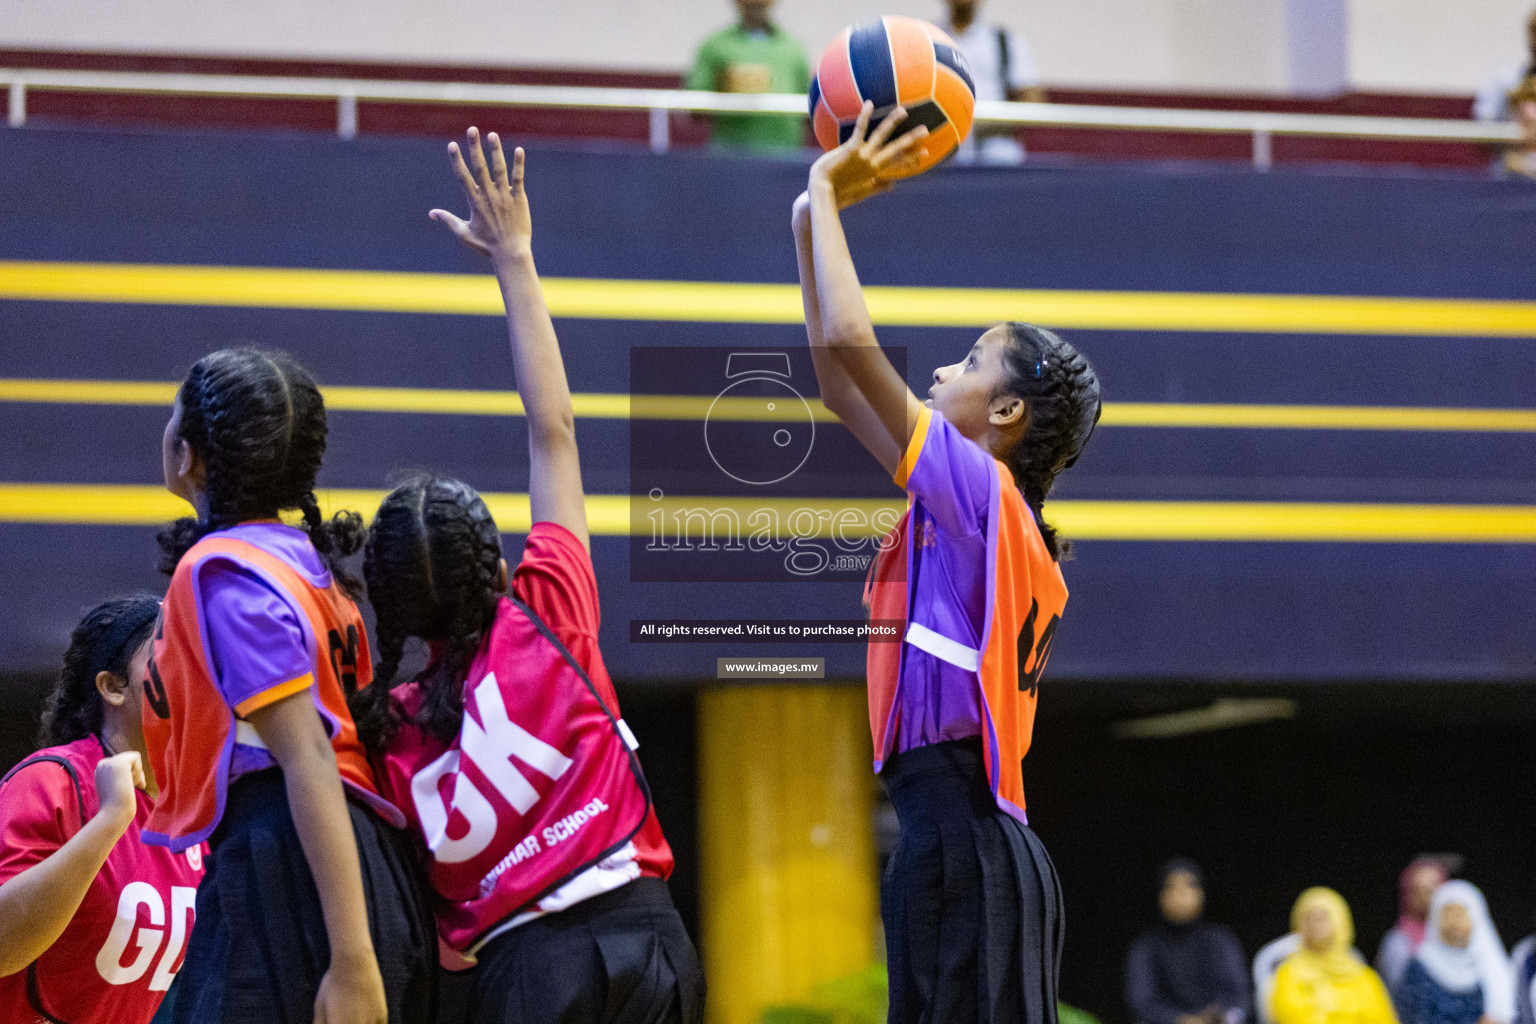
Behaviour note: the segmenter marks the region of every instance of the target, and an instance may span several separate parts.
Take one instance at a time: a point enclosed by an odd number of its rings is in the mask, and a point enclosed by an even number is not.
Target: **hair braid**
[[[1101,388],[1092,366],[1080,352],[1054,332],[1029,324],[1009,322],[1009,344],[1004,351],[1004,365],[1009,377],[1002,391],[1026,400],[1028,421],[1024,433],[1005,459],[1023,496],[1033,512],[1048,550],[1058,560],[1070,554],[1070,544],[1044,520],[1043,506],[1057,476],[1076,462],[1097,423],[1101,407]]]
[[[432,645],[432,660],[420,680],[422,702],[413,720],[426,731],[448,742],[459,733],[465,677],[495,616],[500,594],[501,550],[499,532],[486,505],[470,487],[454,479],[419,474],[400,484],[385,498],[369,532],[364,567],[369,596],[377,615],[381,659],[372,689],[384,691],[396,675],[407,638],[418,637]],[[381,694],[363,692],[353,710],[366,745],[379,750],[399,723],[399,710]]]
[[[178,439],[188,444],[204,465],[206,510],[200,519],[183,518],[160,531],[161,569],[169,574],[186,551],[206,534],[256,519],[276,519],[283,510],[297,509],[303,513],[305,530],[343,590],[355,595],[361,588],[340,562],[360,548],[364,532],[361,518],[352,512],[339,513],[328,522],[323,519],[313,491],[326,451],[327,425],[323,398],[313,377],[285,353],[246,348],[215,351],[193,366],[177,395],[180,418]]]

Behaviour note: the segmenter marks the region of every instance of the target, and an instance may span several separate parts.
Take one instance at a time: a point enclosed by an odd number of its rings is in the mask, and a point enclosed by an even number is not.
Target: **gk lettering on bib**
[[[478,937],[629,844],[646,820],[650,798],[623,724],[604,703],[582,669],[541,621],[524,605],[505,598],[465,681],[460,734],[448,745],[410,722],[423,700],[417,682],[396,688],[393,699],[407,720],[386,753],[382,784],[386,795],[404,808],[430,853],[429,876],[439,898],[438,919],[443,938],[457,950],[469,949]]]

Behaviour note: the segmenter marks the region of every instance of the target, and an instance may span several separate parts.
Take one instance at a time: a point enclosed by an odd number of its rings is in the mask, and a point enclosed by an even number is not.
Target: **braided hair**
[[[130,660],[153,631],[161,603],[153,595],[141,594],[110,599],[89,610],[72,632],[61,672],[45,700],[38,739],[40,747],[60,746],[101,732],[105,706],[95,681],[102,671],[126,679]]]
[[[1052,331],[1027,323],[1007,322],[1008,341],[1001,354],[1006,377],[999,393],[1018,397],[1026,401],[1028,418],[1025,432],[1004,459],[1035,518],[1050,555],[1057,561],[1070,554],[1070,543],[1043,519],[1043,503],[1059,473],[1075,464],[1097,423],[1101,410],[1101,388],[1091,364],[1074,347]]]
[[[246,348],[219,350],[194,364],[178,393],[181,413],[178,439],[187,443],[205,465],[207,509],[204,518],[182,518],[160,530],[161,570],[170,575],[183,554],[206,534],[255,519],[276,519],[281,511],[295,509],[301,511],[305,530],[342,589],[355,598],[361,589],[339,562],[359,549],[365,534],[361,517],[355,512],[338,512],[330,521],[323,520],[314,491],[325,450],[327,430],[324,402],[313,376],[284,352]]]
[[[369,597],[376,613],[379,659],[374,683],[351,697],[353,716],[366,747],[381,752],[400,723],[398,708],[389,698],[389,685],[398,672],[407,639],[417,637],[430,643],[433,657],[420,681],[424,699],[413,720],[423,730],[449,743],[459,732],[463,710],[462,687],[470,666],[494,618],[502,591],[500,534],[489,510],[475,489],[455,479],[420,473],[402,482],[384,499],[368,533],[363,569]]]

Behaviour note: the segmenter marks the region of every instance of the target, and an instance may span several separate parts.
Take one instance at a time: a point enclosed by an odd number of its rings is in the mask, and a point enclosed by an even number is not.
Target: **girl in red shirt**
[[[148,772],[139,708],[159,600],[143,595],[109,600],[91,610],[73,632],[60,676],[47,700],[40,733],[43,747],[8,773],[0,784],[0,1024],[63,1020],[78,1024],[145,1024],[151,1020],[178,972],[190,928],[195,894],[202,872],[202,846],[193,845],[180,854],[139,841],[156,793],[154,775]]]
[[[476,491],[457,480],[423,475],[404,482],[384,500],[371,528],[364,563],[369,596],[378,614],[379,684],[394,680],[408,638],[419,637],[431,647],[426,671],[386,695],[378,684],[358,693],[353,706],[359,729],[378,761],[381,792],[404,810],[425,849],[437,904],[438,932],[452,959],[478,963],[453,985],[465,1003],[442,1018],[492,1024],[693,1024],[702,1018],[703,982],[695,952],[665,886],[673,862],[597,645],[599,612],[568,382],[530,250],[531,220],[523,184],[523,152],[515,151],[510,176],[496,135],[490,135],[490,166],[471,127],[468,169],[455,144],[450,157],[471,204],[469,222],[439,209],[431,213],[466,243],[491,257],[506,302],[515,370],[529,429],[531,528],[521,562],[509,578],[496,524]]]

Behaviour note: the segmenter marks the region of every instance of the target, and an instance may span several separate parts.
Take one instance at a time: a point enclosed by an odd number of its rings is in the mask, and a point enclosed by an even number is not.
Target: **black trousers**
[[[644,876],[617,889],[531,921],[498,936],[478,952],[478,966],[469,971],[444,976],[442,1024],[699,1024],[703,1018],[704,979],[695,951],[663,881]]]
[[[987,781],[979,738],[934,744],[902,753],[889,761],[882,773],[899,819],[899,841],[880,888],[890,982],[889,1024],[1057,1024],[1058,971],[1064,932],[1064,914],[1059,885],[1051,860],[1034,832],[997,807]]]
[[[231,785],[223,820],[211,839],[212,852],[197,896],[196,918],[184,963],[175,983],[174,1023],[182,1024],[313,1024],[315,997],[331,956],[317,889],[293,824],[282,773],[270,768],[243,776]],[[405,834],[390,827],[365,806],[349,798],[348,809],[359,856],[370,931],[384,983],[391,1024],[428,1024],[435,1016],[437,954],[434,921]]]

